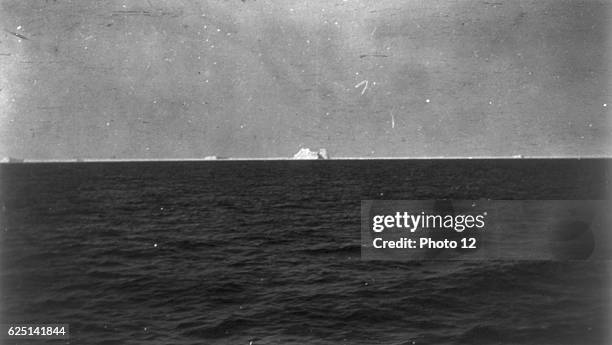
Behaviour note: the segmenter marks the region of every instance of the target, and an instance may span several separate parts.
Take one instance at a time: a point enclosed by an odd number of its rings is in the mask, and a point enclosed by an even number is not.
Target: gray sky
[[[247,0],[41,1],[3,0],[0,12],[0,137],[0,155],[33,158],[183,158],[211,155],[242,157],[291,156],[301,147],[326,147],[332,156],[485,156],[521,154],[530,155],[608,155],[612,152],[610,108],[610,1],[449,1],[341,0],[279,1]]]

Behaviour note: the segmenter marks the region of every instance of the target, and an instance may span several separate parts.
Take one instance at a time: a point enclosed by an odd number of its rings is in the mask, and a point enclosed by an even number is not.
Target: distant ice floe
[[[19,158],[9,157],[2,157],[4,158],[0,159],[0,163],[19,163],[24,162],[24,160]]]
[[[318,151],[313,151],[308,148],[301,148],[293,157],[293,159],[301,159],[305,160],[312,159],[310,160],[323,159],[327,159],[329,158],[327,152],[327,150],[323,148]]]

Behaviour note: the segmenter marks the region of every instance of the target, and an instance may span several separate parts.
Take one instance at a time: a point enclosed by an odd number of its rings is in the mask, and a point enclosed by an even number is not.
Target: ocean
[[[434,200],[443,199],[560,200],[607,199],[610,194],[610,161],[597,159],[494,159],[484,160],[229,161],[199,162],[29,163],[0,165],[1,323],[69,323],[70,340],[34,340],[30,343],[111,344],[406,344],[609,344],[611,267],[608,261],[520,261],[498,260],[462,261],[363,261],[360,257],[360,200]],[[25,344],[24,339],[5,343]]]

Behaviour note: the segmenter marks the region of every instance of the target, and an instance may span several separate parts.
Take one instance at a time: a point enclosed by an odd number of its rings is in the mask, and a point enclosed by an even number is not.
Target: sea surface
[[[37,340],[29,343],[112,344],[469,344],[609,344],[611,265],[606,261],[510,261],[506,260],[385,262],[360,260],[360,201],[368,199],[562,199],[604,199],[610,195],[610,160],[469,160],[180,162],[5,164],[0,166],[1,323],[25,322],[70,324],[70,340]],[[23,344],[28,341],[1,342]]]

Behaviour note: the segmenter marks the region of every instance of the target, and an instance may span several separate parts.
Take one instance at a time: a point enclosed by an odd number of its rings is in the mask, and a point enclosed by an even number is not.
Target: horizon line
[[[481,160],[485,159],[489,160],[498,159],[514,159],[518,160],[525,159],[610,159],[612,156],[597,155],[581,156],[539,156],[513,155],[511,156],[417,156],[413,157],[407,156],[355,157],[337,157],[325,159],[298,159],[290,157],[246,157],[208,158],[69,158],[47,159],[24,159],[11,157],[7,160],[0,161],[0,164],[25,163],[89,163],[112,162],[170,162],[193,161],[212,162],[235,161],[324,161],[365,160]]]

